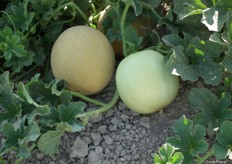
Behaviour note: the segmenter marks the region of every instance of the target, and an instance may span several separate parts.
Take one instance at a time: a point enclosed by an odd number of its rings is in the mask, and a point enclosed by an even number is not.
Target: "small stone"
[[[102,162],[102,161],[99,157],[95,152],[91,151],[88,155],[88,164],[101,164]]]
[[[122,111],[123,110],[125,110],[127,108],[125,104],[124,103],[120,101],[118,104],[118,109]]]
[[[126,155],[126,151],[124,150],[122,150],[120,156],[122,157]]]
[[[124,129],[125,125],[124,123],[120,122],[118,125],[118,126],[120,129]]]
[[[62,160],[59,160],[58,164],[66,164],[68,162],[64,159],[60,159]],[[84,164],[82,163],[78,162],[80,163],[78,164]]]
[[[49,164],[56,164],[55,161],[50,161]]]
[[[100,133],[91,133],[91,137],[92,141],[97,141],[101,142],[102,138]]]
[[[111,145],[113,143],[113,139],[112,138],[108,136],[105,136],[103,137],[105,142],[107,145]]]
[[[71,150],[70,154],[70,158],[78,158],[85,157],[88,153],[88,144],[79,137],[77,137],[77,139],[75,141],[73,146],[71,147],[70,152]]]
[[[140,120],[140,124],[141,126],[149,129],[150,127],[150,119],[147,117],[141,117]]]
[[[6,141],[6,139],[4,138],[1,139],[1,143],[3,146]]]
[[[137,160],[141,157],[140,156],[139,154],[135,154],[134,157],[135,160]]]
[[[115,109],[113,109],[115,108],[111,109],[105,112],[104,115],[106,118],[113,116]]]
[[[106,125],[102,125],[104,126],[100,126],[98,129],[98,132],[101,134],[105,134],[106,132],[107,126]]]
[[[95,150],[96,151],[90,151],[90,153],[88,155],[88,164],[102,164],[103,159],[104,155],[103,157],[102,147],[98,146]]]
[[[78,160],[78,164],[84,164],[85,162],[85,158],[81,158]],[[68,164],[66,163],[68,162],[64,163],[64,164]]]
[[[129,130],[131,129],[132,125],[130,124],[126,124],[125,128]]]
[[[116,131],[117,131],[117,125],[112,125],[108,127],[110,128],[109,129],[111,132]]]
[[[111,120],[111,123],[115,125],[117,125],[119,122],[119,120],[115,117],[114,116]]]
[[[89,118],[89,122],[92,123],[96,123],[101,121],[102,119],[102,114],[101,113],[96,116],[92,116]]]
[[[95,152],[99,155],[103,154],[103,148],[101,146],[97,146],[95,149]]]
[[[140,164],[149,164],[146,160],[142,160]]]
[[[127,120],[128,122],[129,117],[127,115],[123,114],[121,116],[122,121],[126,122]]]
[[[88,144],[92,143],[91,142],[91,141],[90,137],[84,136],[86,137],[82,137],[82,140],[86,142]]]
[[[42,160],[44,158],[44,154],[42,153],[38,153],[37,152],[36,157],[38,160]]]
[[[140,114],[136,112],[135,112],[132,110],[130,110],[132,116],[139,116]]]
[[[134,143],[131,147],[131,150],[135,150],[136,146]]]

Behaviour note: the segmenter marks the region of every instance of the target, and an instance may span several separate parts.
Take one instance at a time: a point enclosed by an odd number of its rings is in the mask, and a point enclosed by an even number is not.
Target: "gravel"
[[[172,103],[160,112],[147,115],[139,114],[128,109],[120,99],[116,105],[104,113],[91,117],[85,129],[80,132],[74,133],[67,133],[62,137],[60,147],[59,145],[60,154],[53,156],[46,155],[36,149],[33,152],[31,157],[20,163],[25,164],[29,164],[33,163],[44,164],[116,164],[152,164],[153,160],[153,154],[158,151],[159,147],[165,143],[167,137],[173,135],[171,127],[174,121],[180,118],[183,114],[190,118],[191,114],[187,97],[189,90],[194,84],[182,83],[178,95]],[[113,97],[113,94],[106,93],[108,94],[99,95],[98,99],[108,101]],[[9,161],[10,164],[14,159],[14,154],[10,154],[6,157]],[[88,105],[88,110],[92,110],[96,107],[93,105]],[[197,85],[201,87],[201,83]],[[3,138],[0,142],[4,142]]]

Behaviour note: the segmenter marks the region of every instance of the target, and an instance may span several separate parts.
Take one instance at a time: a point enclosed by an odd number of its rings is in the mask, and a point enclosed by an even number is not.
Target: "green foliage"
[[[86,19],[82,11],[78,8],[76,4],[67,0],[57,1],[49,1],[27,0],[19,1],[18,0],[9,2],[5,10],[1,12],[2,16],[0,19],[0,55],[2,62],[0,63],[3,71],[9,70],[13,74],[19,74],[24,71],[30,69],[32,65],[36,65],[41,66],[45,65],[45,60],[49,57],[52,46],[55,40],[63,29],[64,25],[78,19],[83,16],[82,22]],[[47,70],[48,68],[44,69]]]
[[[190,1],[186,2],[177,0],[179,1],[174,1],[174,5],[173,9],[174,13],[178,16],[176,25],[179,29],[178,33],[173,33],[169,35],[164,36],[162,39],[166,45],[170,46],[173,50],[173,52],[169,57],[167,62],[167,66],[170,71],[180,76],[183,80],[187,80],[196,81],[202,77],[206,84],[218,85],[220,83],[222,76],[223,70],[231,71],[231,43],[230,39],[231,31],[231,11],[229,7],[223,5],[227,3],[219,2],[212,4],[205,4],[201,1]],[[202,15],[201,17],[198,15]]]
[[[105,28],[105,33],[111,42],[118,40],[123,42],[123,51],[125,57],[133,52],[142,50],[146,48],[155,50],[165,54],[166,65],[170,72],[179,76],[183,80],[195,81],[202,79],[205,83],[216,87],[215,94],[207,89],[201,89],[193,88],[188,95],[190,105],[196,113],[191,121],[184,116],[179,119],[173,126],[174,135],[167,140],[169,143],[160,148],[159,154],[155,154],[153,163],[202,163],[213,154],[218,159],[231,158],[232,144],[231,138],[232,118],[231,100],[232,88],[232,5],[231,0],[191,0],[187,1],[181,0],[173,0],[171,5],[168,1],[155,0],[94,0],[90,1],[82,0],[56,0],[15,0],[5,3],[1,6],[0,17],[0,133],[6,138],[6,142],[0,146],[0,163],[4,163],[2,156],[11,151],[15,151],[19,161],[30,156],[32,149],[37,148],[46,154],[57,154],[62,135],[66,132],[78,132],[83,129],[89,117],[105,111],[114,105],[118,98],[117,91],[110,104],[104,104],[79,94],[66,90],[65,82],[52,78],[49,58],[53,43],[62,31],[73,25],[86,24],[96,29],[99,14],[109,3],[112,7],[106,20],[102,23]],[[151,20],[153,26],[144,30],[150,32],[142,38],[131,24],[135,19],[141,15]],[[77,96],[85,100],[101,106],[97,111],[84,112],[85,104],[72,97]],[[159,13],[160,7],[170,4],[170,10]],[[213,143],[206,142],[209,135]],[[161,26],[165,32],[161,32]]]
[[[184,156],[184,163],[191,163],[194,161],[194,157],[198,156],[199,154],[206,153],[204,152],[208,149],[208,145],[204,138],[206,134],[204,127],[200,125],[197,125],[193,126],[193,122],[185,117],[183,116],[173,125],[173,129],[176,136],[175,137],[171,137],[168,139],[168,143],[169,143],[178,149]]]
[[[57,153],[57,149],[51,149],[54,151],[46,151],[50,144],[44,144],[44,140],[52,134],[57,134],[57,140],[53,140],[51,144],[58,146],[60,141],[59,139],[62,135],[64,131],[73,132],[80,131],[83,127],[82,122],[75,118],[77,114],[82,114],[85,104],[81,102],[71,102],[72,97],[70,92],[63,89],[62,84],[57,79],[48,84],[46,84],[39,80],[37,76],[33,77],[31,81],[25,84],[21,82],[13,90],[13,83],[9,79],[9,73],[7,72],[0,76],[0,97],[1,113],[0,117],[1,121],[1,129],[0,129],[7,139],[0,152],[3,154],[8,151],[15,150],[19,156],[26,157],[30,156],[29,143],[33,141],[34,143],[39,137],[38,145],[44,153],[52,154]],[[52,131],[48,131],[48,129],[55,129]]]
[[[213,133],[214,129],[218,128],[224,121],[228,120],[232,120],[232,109],[230,108],[229,108],[231,104],[231,96],[229,93],[225,92],[222,93],[220,99],[219,99],[213,94],[208,90],[206,89],[193,88],[190,92],[189,95],[189,100],[192,108],[195,109],[200,109],[201,112],[198,112],[195,116],[195,122],[200,124],[208,128],[209,132]]]
[[[159,150],[159,154],[154,154],[154,163],[157,164],[180,164],[182,163],[184,158],[183,154],[179,152],[175,152],[176,148],[171,145],[172,144],[167,143],[163,145]]]
[[[224,159],[228,156],[231,160],[232,152],[232,139],[231,137],[232,133],[230,129],[232,128],[232,122],[230,121],[226,121],[221,124],[219,133],[217,134],[216,139],[217,142],[213,144],[212,149],[214,150],[215,154],[215,156],[219,159]]]

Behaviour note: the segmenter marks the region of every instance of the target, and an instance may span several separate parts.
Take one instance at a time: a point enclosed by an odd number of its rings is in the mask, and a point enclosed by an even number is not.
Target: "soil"
[[[83,131],[76,133],[67,133],[62,137],[61,144],[59,148],[60,154],[53,156],[44,155],[43,153],[36,149],[33,152],[32,156],[26,160],[21,163],[23,164],[31,164],[29,163],[38,164],[153,164],[153,154],[158,152],[158,150],[165,142],[168,137],[173,135],[172,128],[173,123],[183,115],[191,119],[192,111],[189,106],[188,98],[188,94],[191,88],[196,86],[199,87],[204,87],[203,83],[199,82],[198,83],[182,82],[181,80],[179,92],[175,100],[171,104],[161,111],[148,115],[144,115],[136,113],[127,108],[120,99],[115,106],[104,113],[94,117],[91,117],[89,122]],[[109,102],[113,96],[113,93],[106,92],[105,94],[99,94],[96,98],[102,101]],[[4,158],[7,159],[8,163],[13,163],[15,157],[13,153]],[[91,110],[96,107],[90,104],[87,110]]]

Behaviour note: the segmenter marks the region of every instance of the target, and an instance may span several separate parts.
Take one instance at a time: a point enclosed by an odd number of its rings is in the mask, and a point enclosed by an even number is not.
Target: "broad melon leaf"
[[[181,20],[189,16],[200,14],[202,13],[202,9],[198,9],[192,10],[194,9],[190,6],[188,6],[184,8],[179,14],[179,19]]]
[[[177,149],[175,147],[168,143],[164,144],[159,150],[159,154],[155,154],[154,157],[154,164],[179,164],[183,162],[184,157],[182,153],[180,152],[176,152]]]
[[[194,157],[201,154],[206,152],[207,149],[208,151],[208,145],[204,138],[206,134],[205,129],[204,127],[198,124],[194,126],[193,125],[193,121],[192,121],[188,119],[184,116],[182,116],[175,124],[174,122],[173,128],[175,135],[174,137],[170,137],[168,140],[168,144],[169,143],[175,147],[178,148],[178,152],[179,152],[183,153],[184,157],[184,162],[182,163],[191,163]]]
[[[228,93],[222,93],[222,94],[220,98],[218,98],[212,93],[207,89],[203,88],[192,88],[190,92],[188,97],[192,108],[195,109],[201,110],[202,111],[195,115],[195,122],[200,124],[209,128],[209,132],[213,133],[215,128],[217,128],[225,121],[229,119],[232,119],[232,111],[229,107],[231,104],[231,95]]]
[[[217,32],[221,31],[222,27],[223,29],[224,24],[226,21],[226,12],[228,11],[224,9],[226,8],[222,8],[214,6],[213,7],[205,9],[202,14],[202,18],[201,22],[206,25],[209,30],[209,31],[213,31]]]
[[[217,159],[223,159],[227,157],[227,156],[231,157],[232,155],[232,147],[231,149],[232,141],[232,130],[231,132],[232,126],[232,122],[230,121],[226,121],[222,123],[219,129],[219,133],[217,134],[216,139],[217,143],[213,144],[213,146],[212,147],[215,153],[214,153]]]
[[[50,155],[53,154],[58,154],[59,152],[58,147],[60,143],[61,136],[63,135],[64,131],[58,130],[56,131],[47,131],[46,133],[42,134],[37,143],[39,150],[46,154]]]
[[[0,109],[1,107],[3,111],[1,111],[0,116],[0,122],[2,122],[4,120],[11,120],[18,116],[21,112],[21,105],[20,100],[13,92],[13,84],[9,79],[9,72],[4,72],[0,77]]]
[[[26,84],[25,83],[25,88],[30,96],[32,100],[41,106],[45,105],[52,106],[56,106],[61,103],[68,104],[71,102],[72,96],[70,91],[64,90],[65,85],[64,82],[64,81],[57,80],[55,79],[49,83],[50,84],[45,83],[37,78],[32,78],[31,81]]]
[[[32,141],[32,142],[37,140],[40,135],[40,130],[37,123],[30,123],[29,125],[25,126],[26,121],[26,117],[24,117],[20,120],[19,121],[18,126],[10,124],[11,123],[5,123],[3,127],[3,134],[6,138],[6,141],[3,146],[0,152],[3,153],[11,150],[15,148],[16,148],[17,154],[22,156],[26,158],[27,157],[30,155],[29,146],[29,144],[28,143]]]
[[[63,122],[67,122],[72,121],[74,120],[76,115],[81,114],[82,114],[85,106],[85,104],[81,102],[73,102],[66,107],[63,105],[59,105],[58,108],[59,116],[61,121]]]
[[[176,0],[172,1],[174,2],[174,10],[173,10],[178,16],[180,20],[192,15],[200,14],[202,13],[202,9],[206,9],[207,8],[204,3],[201,2],[201,0],[191,0],[187,1],[183,0]]]
[[[232,72],[232,46],[230,46],[228,52],[228,54],[227,55],[221,63],[224,67],[226,70],[227,71]]]
[[[156,8],[160,5],[161,1],[162,0],[154,0],[156,1],[152,0],[145,0],[145,2],[154,8]]]
[[[171,73],[176,75],[181,76],[182,80],[187,80],[196,81],[198,78],[198,73],[195,69],[193,64],[192,66],[188,58],[184,53],[184,47],[182,46],[178,46],[173,48],[173,53],[170,57],[166,65],[168,69]]]
[[[175,33],[173,34],[166,35],[162,37],[162,41],[167,45],[172,47],[176,47],[180,45],[184,46],[185,47],[186,47],[191,39],[191,36],[189,34],[185,33],[183,35],[185,36],[182,38],[176,33]]]
[[[59,105],[58,108],[59,117],[61,122],[65,122],[69,125],[66,126],[69,126],[69,131],[74,132],[80,131],[83,127],[82,123],[75,118],[76,115],[81,114],[82,114],[85,106],[85,104],[81,102],[73,102],[66,107],[63,105]]]

